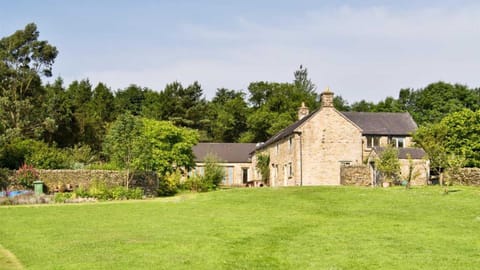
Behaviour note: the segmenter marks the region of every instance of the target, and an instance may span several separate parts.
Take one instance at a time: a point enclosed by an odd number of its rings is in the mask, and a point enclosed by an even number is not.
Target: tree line
[[[103,82],[93,86],[88,79],[74,81],[66,86],[61,77],[50,83],[45,83],[45,78],[52,76],[53,65],[58,53],[57,48],[45,40],[40,40],[36,25],[32,23],[0,40],[0,167],[16,168],[28,159],[46,167],[70,167],[77,163],[107,162],[115,158],[106,144],[110,140],[115,121],[130,114],[151,126],[157,125],[146,120],[168,122],[173,126],[196,131],[193,141],[214,142],[262,142],[297,120],[297,109],[303,101],[312,111],[320,106],[319,96],[315,85],[309,77],[307,68],[300,66],[289,82],[270,82],[262,81],[250,83],[246,91],[223,88],[218,89],[211,100],[206,99],[200,83],[196,81],[188,85],[177,82],[168,83],[164,89],[152,89],[133,84],[125,88],[114,91]],[[480,88],[470,88],[464,85],[437,82],[420,89],[401,89],[397,98],[389,97],[376,103],[363,100],[350,104],[340,96],[336,96],[334,102],[336,109],[343,111],[387,112],[409,112],[420,126],[427,126],[442,122],[445,117],[458,118],[471,112],[477,115],[480,108]],[[75,158],[64,164],[41,164],[40,160],[56,160],[45,156],[63,156],[63,160]],[[461,150],[478,161],[480,157],[475,156],[480,150],[477,145],[473,149]],[[472,121],[478,128],[478,122]],[[451,149],[458,146],[451,144]],[[479,164],[473,161],[472,166]]]

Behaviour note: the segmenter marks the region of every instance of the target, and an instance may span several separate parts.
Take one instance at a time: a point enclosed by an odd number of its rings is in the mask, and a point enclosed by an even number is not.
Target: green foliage
[[[260,154],[258,155],[257,156],[257,160],[256,167],[259,172],[260,172],[262,179],[263,182],[267,184],[269,184],[270,170],[270,158],[268,154]]]
[[[76,197],[83,198],[93,198],[104,201],[107,200],[119,200],[138,199],[142,199],[144,193],[141,188],[129,188],[122,186],[108,187],[103,181],[94,179],[88,189],[80,188],[76,189],[73,193]]]
[[[160,174],[165,174],[168,172],[172,172],[177,168],[183,168],[187,169],[191,168],[194,164],[192,148],[198,141],[198,132],[188,128],[177,127],[171,123],[166,121],[158,121],[144,118],[142,121],[143,128],[141,132],[144,148],[142,154],[144,155],[137,162],[143,169],[156,171]]]
[[[165,176],[159,178],[159,187],[157,191],[158,195],[161,196],[172,196],[174,195],[178,192],[182,175],[180,171],[181,170],[176,170],[173,172],[167,172]]]
[[[55,193],[54,198],[54,202],[57,203],[64,203],[68,200],[73,198],[75,194],[73,193],[61,192],[57,192],[59,193]]]
[[[214,97],[208,106],[210,123],[209,134],[213,141],[231,142],[235,142],[239,140],[242,132],[246,131],[247,125],[248,106],[244,99],[244,93],[222,88],[217,90],[215,97]]]
[[[439,81],[441,82],[433,83],[422,89],[415,90],[407,89],[402,89],[400,93],[401,100],[406,108],[412,115],[416,122],[421,125],[429,123],[435,123],[439,122],[446,116],[451,113],[460,111],[466,108],[474,111],[480,109],[480,96],[474,90],[470,89],[463,85],[457,84],[454,85]]]
[[[31,165],[24,164],[16,171],[15,176],[16,182],[22,186],[27,189],[32,189],[33,187],[33,182],[39,180],[39,175],[36,169]]]
[[[67,149],[62,150],[57,148],[53,146],[48,146],[47,144],[40,141],[35,141],[29,140],[30,144],[29,154],[25,157],[25,161],[39,169],[61,169],[70,168],[73,163],[72,156],[69,154]]]
[[[184,189],[200,192],[204,192],[211,191],[217,189],[220,185],[225,176],[225,169],[218,165],[220,161],[216,156],[212,155],[207,155],[205,159],[205,164],[203,172],[203,175],[198,175],[198,174],[190,176],[183,184]]]
[[[41,81],[40,76],[51,76],[51,72],[54,61],[58,53],[57,49],[46,41],[38,40],[39,33],[35,24],[30,22],[23,30],[19,30],[7,37],[0,39],[0,109],[0,122],[5,130],[10,130],[17,135],[31,138],[36,136],[43,131],[42,123],[45,119],[42,112],[44,91],[41,85]]]
[[[449,158],[453,155],[465,158],[464,166],[473,167],[480,166],[480,124],[480,110],[475,112],[465,109],[461,111],[452,113],[448,115],[438,123],[428,124],[419,128],[414,135],[415,142],[425,149],[431,161],[432,167],[439,173],[445,168],[449,168]]]
[[[385,178],[385,182],[390,182],[394,181],[396,177],[400,174],[400,163],[398,157],[398,149],[390,146],[384,149],[380,154],[376,161],[376,167],[378,171],[382,173]]]
[[[141,168],[141,164],[146,162],[144,152],[145,144],[143,141],[142,133],[143,125],[142,121],[129,113],[126,113],[119,116],[117,120],[110,126],[105,139],[103,147],[105,154],[109,157],[111,161],[127,171],[126,180],[126,186],[128,187],[129,182],[133,172]]]
[[[225,176],[225,169],[218,165],[219,162],[222,162],[216,156],[212,155],[207,155],[205,158],[205,162],[204,173],[203,178],[207,185],[209,190],[213,190],[217,189],[220,185]]]
[[[249,101],[253,106],[253,111],[247,118],[247,134],[242,135],[242,141],[246,141],[247,138],[253,138],[252,141],[256,142],[265,141],[276,133],[297,120],[298,107],[304,102],[312,111],[318,107],[317,98],[317,94],[309,90],[308,83],[281,83],[259,82],[254,82],[249,85],[248,89],[250,93]]]
[[[0,168],[0,191],[5,190],[6,190],[11,183],[10,180],[10,170],[9,170],[5,168]]]

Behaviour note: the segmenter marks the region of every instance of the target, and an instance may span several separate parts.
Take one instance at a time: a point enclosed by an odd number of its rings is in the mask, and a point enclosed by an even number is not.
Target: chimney
[[[328,86],[321,95],[321,106],[324,107],[334,107],[334,105],[333,101],[334,95],[330,90]]]
[[[302,102],[301,106],[298,110],[298,120],[299,120],[308,115],[309,113],[309,108],[305,106],[305,104],[306,103]]]

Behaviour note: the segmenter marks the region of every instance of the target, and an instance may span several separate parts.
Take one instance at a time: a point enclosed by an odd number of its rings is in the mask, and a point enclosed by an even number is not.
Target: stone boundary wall
[[[366,186],[370,186],[372,182],[371,176],[371,172],[368,166],[366,165],[354,165],[352,166],[341,166],[340,173],[340,181],[341,185],[345,185]]]
[[[463,185],[480,186],[480,168],[463,168],[457,173],[448,173],[448,178],[449,176],[452,180],[454,185]]]
[[[88,188],[92,182],[99,181],[104,182],[108,187],[121,186],[126,186],[126,173],[123,171],[97,170],[38,170],[40,180],[43,181],[49,192],[56,191],[68,191],[79,187]],[[138,187],[144,189],[146,195],[155,195],[158,187],[158,178],[155,172],[141,172],[135,174],[129,183],[129,187],[135,188]]]

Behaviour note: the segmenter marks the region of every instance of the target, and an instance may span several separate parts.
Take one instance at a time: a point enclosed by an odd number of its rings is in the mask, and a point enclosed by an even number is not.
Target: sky
[[[92,84],[105,83],[114,91],[125,88],[132,84],[160,91],[170,82],[179,81],[185,86],[197,81],[202,85],[206,98],[210,99],[218,88],[241,90],[247,93],[249,84],[256,81],[293,82],[293,73],[301,65],[307,68],[310,78],[320,93],[327,87],[351,103],[362,100],[377,102],[388,96],[397,97],[401,88],[419,89],[438,81],[465,84],[471,87],[480,87],[480,1],[372,1],[332,1],[300,0],[292,1],[252,0],[234,1],[229,0],[123,1],[97,0],[67,1],[3,0],[0,6],[0,37],[8,36],[31,22],[36,23],[42,40],[46,40],[60,51],[53,68],[53,78],[61,76],[67,85],[74,80],[89,79]]]

